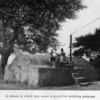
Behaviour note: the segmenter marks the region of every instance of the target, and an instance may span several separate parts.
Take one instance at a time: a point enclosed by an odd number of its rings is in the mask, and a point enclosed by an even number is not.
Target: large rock
[[[47,68],[51,67],[49,61],[50,63],[49,58],[47,55],[42,55],[44,54],[40,55],[39,54],[37,55],[33,55],[26,52],[20,51],[16,51],[18,52],[14,52],[13,55],[12,53],[8,60],[7,64],[5,68],[5,71],[4,80],[10,82],[17,82],[26,83],[31,85],[32,84],[34,86],[36,86],[38,81],[38,68]]]

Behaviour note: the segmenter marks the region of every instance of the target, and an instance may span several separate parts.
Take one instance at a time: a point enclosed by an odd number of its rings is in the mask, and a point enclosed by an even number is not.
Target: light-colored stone
[[[39,77],[38,68],[32,68],[34,69],[30,69],[29,78],[30,76],[28,83],[28,85],[36,87],[37,85],[38,87]]]
[[[8,62],[5,68],[5,72],[4,79],[5,81],[14,82],[18,82],[25,83],[32,86],[37,86],[38,84],[38,68],[45,68],[52,67],[46,63],[50,62],[49,61],[49,57],[44,55],[33,55],[26,52],[20,51],[16,51],[12,54],[11,55],[8,60]]]

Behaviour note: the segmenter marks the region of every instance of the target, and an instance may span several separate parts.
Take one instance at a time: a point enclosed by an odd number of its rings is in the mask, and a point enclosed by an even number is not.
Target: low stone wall
[[[72,78],[72,74],[70,70],[66,68],[39,68],[39,80],[38,85],[41,86],[62,86],[73,85],[74,83],[74,79]]]

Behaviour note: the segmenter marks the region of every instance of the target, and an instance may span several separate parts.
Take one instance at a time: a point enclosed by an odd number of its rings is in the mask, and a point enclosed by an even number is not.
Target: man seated
[[[67,57],[66,56],[65,52],[64,52],[63,48],[61,48],[60,61],[60,67],[66,67],[66,65],[70,63]]]

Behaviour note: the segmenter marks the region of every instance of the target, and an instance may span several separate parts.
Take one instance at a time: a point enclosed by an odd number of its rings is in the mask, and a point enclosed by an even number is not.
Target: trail
[[[80,85],[78,84],[69,86],[59,87],[34,87],[28,86],[24,84],[16,83],[8,83],[1,80],[0,81],[0,90],[100,90],[100,81],[96,82],[94,82],[86,84]]]

